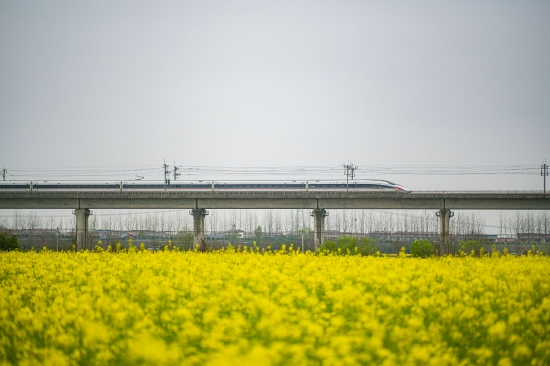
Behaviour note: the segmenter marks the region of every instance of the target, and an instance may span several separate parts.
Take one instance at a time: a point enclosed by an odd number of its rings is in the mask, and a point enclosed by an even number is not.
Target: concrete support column
[[[205,217],[208,213],[208,211],[204,209],[192,209],[190,213],[193,217],[194,237],[194,244],[201,244],[201,239],[204,239]]]
[[[76,216],[76,249],[81,250],[90,249],[88,245],[88,227],[89,217],[91,213],[90,209],[75,209],[74,213]]]
[[[450,230],[449,232],[450,224],[450,218],[454,216],[454,214],[451,210],[447,209],[442,209],[435,213],[439,217],[440,223],[440,243],[439,254],[444,255],[449,254],[450,250]]]
[[[317,250],[324,241],[324,219],[328,214],[325,209],[314,209],[311,214],[314,218],[314,249]]]

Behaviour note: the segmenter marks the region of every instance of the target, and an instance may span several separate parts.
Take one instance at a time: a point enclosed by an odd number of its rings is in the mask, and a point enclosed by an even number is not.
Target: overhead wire
[[[74,168],[70,167],[54,168],[45,168],[7,169],[7,177],[10,180],[37,179],[67,179],[80,178],[87,179],[91,177],[95,179],[112,178],[128,180],[140,180],[163,179],[165,170],[160,166],[113,166],[105,167]],[[391,175],[538,175],[540,166],[533,164],[526,164],[524,165],[360,165],[356,169],[357,174],[370,176]],[[285,166],[271,167],[207,166],[177,165],[181,179],[199,177],[203,178],[217,176],[240,176],[244,177],[259,176],[269,177],[274,176],[282,176],[305,177],[342,176],[344,172],[344,167],[336,165],[316,166]]]

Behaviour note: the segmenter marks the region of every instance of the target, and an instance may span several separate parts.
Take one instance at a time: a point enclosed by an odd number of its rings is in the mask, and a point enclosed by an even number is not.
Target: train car
[[[2,181],[0,184],[0,191],[69,191],[107,191],[120,190],[121,182],[87,181]]]
[[[302,181],[210,181],[203,180],[199,181],[178,181],[166,184],[161,181],[62,181],[53,181],[1,182],[0,191],[121,191],[212,191],[377,191],[400,192],[410,192],[410,190],[398,184],[383,180],[360,180],[348,182],[315,180],[311,181],[306,180]]]
[[[111,191],[120,190],[121,186],[121,181],[112,181],[108,182],[104,181],[32,181],[32,191]]]
[[[360,180],[362,181],[340,182],[309,181],[309,185],[308,190],[315,191],[369,191],[410,192],[410,190],[398,184],[389,181],[381,180]]]
[[[307,186],[307,181],[231,181],[227,182],[214,182],[214,189],[217,191],[240,191],[244,190],[249,191],[305,191]]]
[[[375,180],[351,181],[353,182],[327,181],[317,180],[311,181],[305,180],[303,181],[279,182],[215,182],[215,190],[242,190],[265,191],[394,191],[411,192],[408,189],[400,185],[389,181]]]
[[[171,182],[165,186],[163,182],[152,182],[136,181],[123,183],[123,190],[128,191],[154,191],[158,190],[177,191],[181,190],[190,191],[264,191],[283,190],[287,191],[292,190],[305,190],[307,185],[306,181],[300,182],[286,182],[246,181],[209,181],[204,180],[200,181],[181,181]]]
[[[31,186],[31,182],[29,181],[1,181],[0,184],[0,191],[29,191]]]
[[[197,181],[173,181],[165,185],[164,182],[154,181],[126,181],[121,184],[124,191],[156,191],[160,190],[175,191],[181,190],[190,191],[205,191],[220,190],[224,191],[233,190],[269,190],[276,187],[281,188],[291,186],[289,185],[278,183],[268,184],[248,181],[244,182],[237,181],[231,182],[203,180]],[[292,189],[299,189],[300,187],[293,184]]]
[[[212,181],[178,181],[165,184],[161,181],[126,181],[122,183],[122,189],[125,191],[157,191],[166,189],[170,191],[176,190],[193,191],[207,191],[212,190]]]

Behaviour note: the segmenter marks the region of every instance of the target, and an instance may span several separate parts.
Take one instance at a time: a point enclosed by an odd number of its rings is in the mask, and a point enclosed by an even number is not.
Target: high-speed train
[[[401,192],[410,192],[410,190],[398,184],[384,180],[356,180],[349,182],[340,182],[316,180],[308,181],[245,181],[177,181],[165,184],[161,181],[146,181],[136,180],[134,181],[113,181],[109,182],[101,181],[4,181],[0,182],[0,191],[122,191],[231,191],[378,191]]]

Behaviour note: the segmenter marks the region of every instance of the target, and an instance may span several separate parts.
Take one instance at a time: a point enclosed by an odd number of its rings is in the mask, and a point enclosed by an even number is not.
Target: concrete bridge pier
[[[311,214],[314,218],[314,249],[317,250],[324,241],[324,219],[328,214],[325,209],[314,209]]]
[[[92,212],[88,209],[75,209],[73,213],[76,215],[76,250],[81,250],[90,249],[88,245],[88,227],[89,217]]]
[[[204,239],[205,217],[208,213],[208,211],[204,209],[196,208],[198,209],[192,209],[190,213],[193,217],[194,237],[193,244],[201,244],[201,239]]]
[[[435,213],[437,217],[438,215],[440,222],[440,240],[439,255],[445,255],[450,253],[450,230],[449,232],[450,224],[450,218],[454,216],[454,212],[448,209],[441,209]]]

